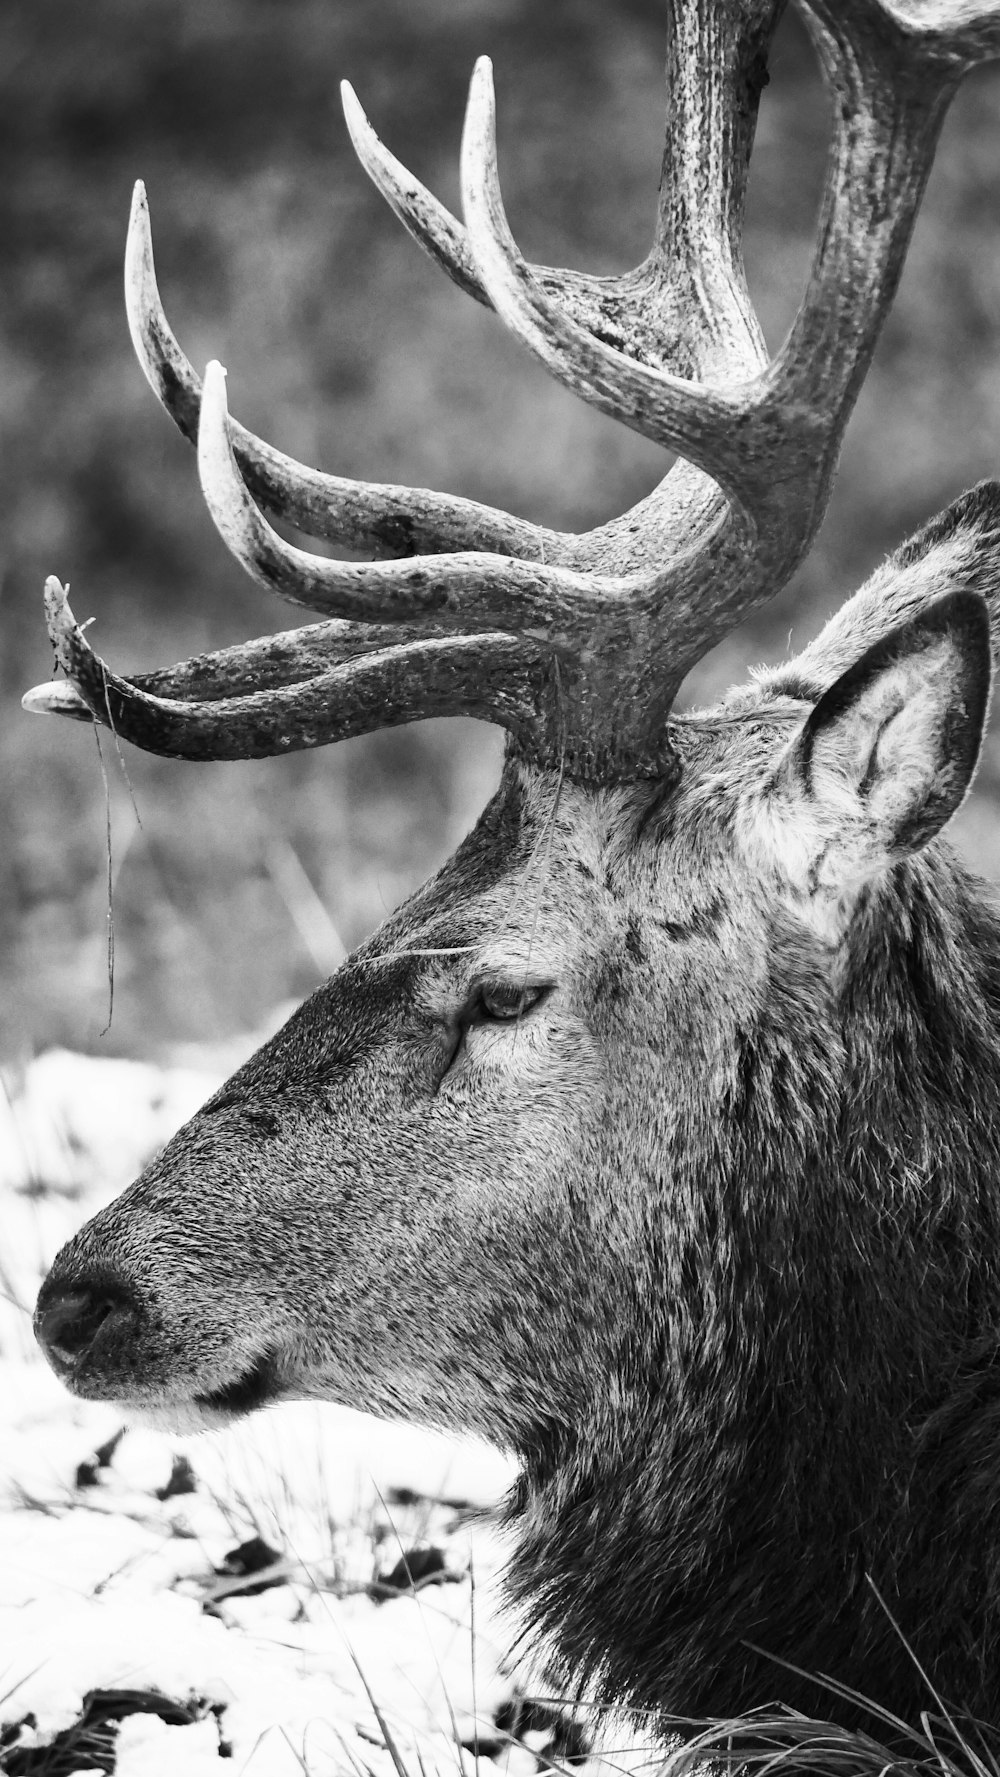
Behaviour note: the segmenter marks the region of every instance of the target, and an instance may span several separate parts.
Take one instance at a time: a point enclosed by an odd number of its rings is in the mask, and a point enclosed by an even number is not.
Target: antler
[[[840,440],[894,292],[946,105],[967,68],[1000,52],[1000,0],[801,0],[834,102],[833,134],[816,255],[803,303],[781,350],[770,363],[746,286],[741,247],[745,191],[759,95],[783,0],[668,0],[668,112],[656,235],[648,259],[615,280],[526,264],[510,235],[498,184],[491,65],[481,60],[473,77],[462,147],[463,228],[379,143],[350,87],[343,89],[348,126],[361,162],[416,240],[464,290],[492,308],[548,371],[588,402],[682,456],[653,494],[616,520],[581,535],[557,533],[452,495],[344,480],[304,468],[228,419],[222,368],[210,365],[203,387],[170,330],[157,293],[144,192],[137,186],[125,268],[131,336],[150,384],[182,430],[197,441],[203,492],[223,539],[252,575],[294,603],[333,614],[330,621],[129,679],[111,674],[83,640],[58,581],[46,586],[50,636],[76,693],[61,685],[29,692],[28,707],[99,719],[149,749],[196,758],[250,756],[308,746],[422,715],[469,712],[508,726],[520,748],[579,777],[611,781],[672,770],[668,714],[681,681],[694,662],[753,607],[775,593],[802,560],[825,508]],[[371,562],[336,562],[285,543],[263,513],[372,555]]]

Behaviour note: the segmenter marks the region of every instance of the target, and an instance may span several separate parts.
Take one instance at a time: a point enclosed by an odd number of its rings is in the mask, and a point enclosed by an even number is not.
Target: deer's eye
[[[548,986],[517,981],[493,981],[481,983],[471,1000],[468,1023],[489,1023],[514,1022],[522,1018],[543,1000],[550,990]]]

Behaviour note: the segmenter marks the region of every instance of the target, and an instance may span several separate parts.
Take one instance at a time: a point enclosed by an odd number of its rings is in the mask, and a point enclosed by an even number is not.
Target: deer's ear
[[[986,604],[981,596],[962,589],[937,598],[921,614],[885,635],[826,691],[778,765],[764,793],[760,836],[796,894],[830,905],[831,897],[849,903],[852,890],[885,866],[922,847],[938,833],[965,797],[978,759],[990,692],[990,630]]]
[[[790,691],[796,697],[801,686],[815,688],[815,695],[827,689],[866,650],[921,613],[937,597],[961,589],[980,594],[986,601],[991,626],[994,663],[1000,668],[1000,482],[985,482],[964,494],[896,550],[826,624],[818,636],[797,656],[755,675],[762,688],[777,693]]]

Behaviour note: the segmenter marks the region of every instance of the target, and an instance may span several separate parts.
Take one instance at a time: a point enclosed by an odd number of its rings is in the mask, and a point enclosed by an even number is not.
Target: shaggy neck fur
[[[796,934],[777,928],[773,971],[758,1018],[743,1034],[723,1105],[708,1106],[696,1163],[680,1151],[660,1156],[662,1239],[651,1229],[647,1273],[636,1280],[634,1336],[618,1364],[648,1353],[633,1386],[597,1428],[532,1450],[511,1514],[520,1541],[511,1576],[513,1592],[557,1647],[563,1685],[583,1679],[639,1708],[719,1716],[773,1699],[842,1718],[844,1707],[766,1656],[830,1675],[914,1719],[933,1702],[885,1607],[945,1694],[987,1721],[1000,1716],[1000,1605],[993,1552],[1000,1544],[1000,1481],[993,1432],[1000,1422],[1000,1119],[996,1106],[1000,996],[1000,923],[941,846],[895,869],[859,908],[837,970],[839,983],[795,965]],[[846,1601],[831,1621],[830,1598]]]

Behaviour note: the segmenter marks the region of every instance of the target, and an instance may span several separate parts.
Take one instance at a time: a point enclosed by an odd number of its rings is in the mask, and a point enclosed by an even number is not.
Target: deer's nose
[[[71,1289],[43,1286],[34,1318],[35,1335],[49,1362],[59,1375],[65,1376],[78,1368],[92,1348],[98,1335],[111,1320],[120,1322],[119,1332],[134,1320],[134,1313],[127,1301],[103,1284],[93,1284]]]

